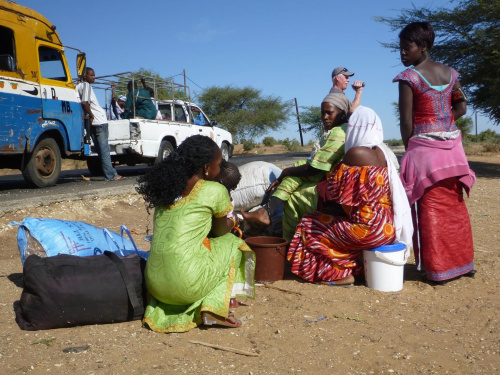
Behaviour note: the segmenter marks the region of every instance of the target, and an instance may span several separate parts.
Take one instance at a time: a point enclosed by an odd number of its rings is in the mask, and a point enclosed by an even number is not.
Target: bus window
[[[56,80],[66,82],[67,80],[67,76],[62,59],[60,52],[56,49],[44,46],[40,46],[39,49],[40,73],[43,78]]]
[[[5,27],[0,27],[0,70],[13,71],[15,70],[15,47],[14,34],[12,30]]]

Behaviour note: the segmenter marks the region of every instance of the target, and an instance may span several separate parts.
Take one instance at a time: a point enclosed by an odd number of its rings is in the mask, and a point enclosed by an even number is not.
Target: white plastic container
[[[404,243],[394,243],[396,244],[386,245],[371,249],[363,250],[365,279],[368,287],[374,289],[385,292],[393,292],[402,290],[403,286],[404,270],[404,265],[406,264],[405,253],[406,247]]]

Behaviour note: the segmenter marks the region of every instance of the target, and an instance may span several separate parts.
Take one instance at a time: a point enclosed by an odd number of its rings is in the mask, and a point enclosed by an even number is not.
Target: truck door
[[[174,122],[179,124],[179,132],[175,134],[179,145],[183,141],[190,136],[194,134],[191,124],[187,122],[188,115],[185,107],[178,103],[174,103],[174,115],[175,119]]]
[[[43,116],[47,127],[54,126],[60,126],[66,129],[60,132],[67,135],[65,141],[69,150],[81,150],[83,127],[81,104],[76,92],[75,87],[71,79],[63,52],[63,48],[40,41],[37,44],[40,73],[41,92]]]
[[[207,136],[216,141],[214,138],[214,132],[207,118],[201,110],[201,109],[195,106],[191,105],[190,107],[192,115],[191,121],[193,125],[194,130],[194,134],[199,134]]]
[[[18,154],[24,152],[26,145],[26,134],[41,116],[41,104],[40,87],[35,72],[30,72],[24,59],[30,56],[29,51],[30,44],[25,42],[27,38],[33,38],[33,32],[21,23],[16,24],[3,19],[0,28],[0,149],[2,154]]]

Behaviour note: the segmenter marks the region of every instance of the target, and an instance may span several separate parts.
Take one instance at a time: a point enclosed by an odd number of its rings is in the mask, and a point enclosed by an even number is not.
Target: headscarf
[[[344,93],[331,93],[333,94],[328,94],[323,100],[323,102],[329,103],[335,106],[339,109],[343,111],[344,111],[346,115],[349,111],[351,107],[351,103],[347,97]]]
[[[335,106],[347,114],[351,107],[351,103],[343,93],[334,93],[328,95],[324,98],[323,102],[329,103]],[[323,132],[319,140],[316,140],[313,145],[309,160],[312,160],[321,147],[325,144],[328,137],[331,131],[331,129]]]
[[[367,107],[359,106],[353,113],[350,118],[346,132],[345,149],[346,154],[350,148],[358,146],[370,147],[377,146],[383,151],[387,163],[390,188],[394,214],[394,223],[396,240],[406,245],[405,259],[409,257],[412,244],[413,226],[410,207],[407,196],[398,174],[396,165],[397,159],[393,152],[383,142],[383,130],[381,121],[377,114],[371,109]]]
[[[118,100],[120,100],[124,102],[128,101],[127,100],[126,96],[122,95],[121,94],[118,98]]]

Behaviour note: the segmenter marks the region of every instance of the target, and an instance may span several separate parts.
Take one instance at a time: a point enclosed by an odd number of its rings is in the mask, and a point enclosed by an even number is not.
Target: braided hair
[[[242,177],[237,166],[235,164],[222,160],[220,166],[220,174],[216,177],[216,181],[220,183],[227,188],[228,192],[235,190],[237,186]]]
[[[139,186],[136,189],[138,193],[142,195],[149,208],[163,206],[167,206],[175,202],[176,198],[180,197],[185,190],[189,179],[196,174],[206,165],[211,163],[215,158],[219,149],[217,145],[211,138],[200,135],[195,135],[188,138],[181,143],[178,148],[162,161],[147,170],[145,174],[138,179]]]

